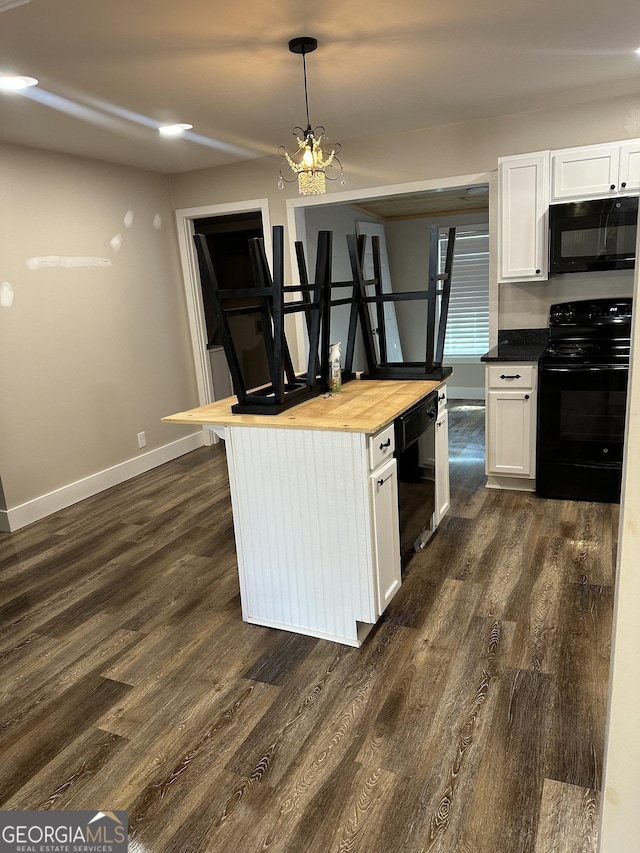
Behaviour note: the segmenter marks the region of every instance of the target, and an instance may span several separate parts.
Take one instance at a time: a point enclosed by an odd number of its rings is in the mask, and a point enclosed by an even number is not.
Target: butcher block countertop
[[[211,404],[161,418],[164,423],[197,424],[208,426],[246,426],[364,433],[371,435],[390,424],[397,416],[445,383],[437,381],[354,380],[343,385],[341,391],[334,395],[321,395],[296,405],[278,415],[253,415],[232,413],[231,408],[237,401],[235,396],[222,399]]]

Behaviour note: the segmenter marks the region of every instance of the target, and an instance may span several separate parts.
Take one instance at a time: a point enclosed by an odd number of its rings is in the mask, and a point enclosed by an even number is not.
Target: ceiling
[[[371,215],[385,221],[391,221],[436,215],[440,216],[487,212],[489,207],[489,188],[487,184],[449,189],[440,189],[381,197],[363,201],[351,202],[349,206],[366,214]]]
[[[290,128],[305,123],[301,57],[287,51],[289,38],[308,34],[318,39],[319,49],[307,58],[311,122],[325,124],[332,140],[341,141],[346,172],[358,138],[610,97],[640,92],[640,6],[637,0],[538,0],[534,4],[507,0],[450,0],[446,4],[425,0],[344,0],[305,5],[289,0],[244,0],[240,4],[189,0],[0,0],[0,72],[36,76],[41,84],[23,94],[0,92],[0,140],[169,173],[221,165],[274,153],[279,145],[294,143]],[[159,138],[158,125],[189,121],[195,129],[180,139]]]

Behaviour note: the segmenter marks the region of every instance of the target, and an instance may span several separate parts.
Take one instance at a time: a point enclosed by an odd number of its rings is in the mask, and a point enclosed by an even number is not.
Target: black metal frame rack
[[[340,306],[349,305],[351,309],[342,376],[342,384],[357,378],[353,366],[357,332],[358,318],[363,316],[360,304],[361,294],[361,269],[364,256],[365,240],[364,235],[357,238],[354,253],[349,252],[353,276],[350,281],[333,281],[331,277],[331,264],[333,240],[333,231],[319,231],[318,236],[316,260],[315,283],[320,288],[321,316],[320,347],[316,367],[318,382],[323,389],[329,388],[329,354],[331,342],[331,308]],[[295,245],[300,281],[304,286],[309,287],[309,280],[302,241],[297,241]],[[350,288],[350,295],[337,298],[333,296],[333,290]],[[347,236],[348,244],[351,236]]]
[[[442,365],[455,241],[455,228],[450,228],[444,273],[438,274],[438,225],[432,225],[430,230],[428,287],[425,291],[383,293],[382,286],[379,238],[372,238],[374,278],[366,280],[363,273],[366,236],[346,235],[353,280],[333,282],[331,277],[332,231],[319,231],[314,282],[310,284],[302,243],[295,244],[300,280],[300,285],[284,286],[284,230],[282,226],[273,227],[273,278],[268,265],[262,238],[250,239],[249,244],[254,286],[240,289],[220,289],[205,236],[194,234],[201,275],[213,294],[214,311],[238,403],[231,406],[234,413],[275,415],[328,389],[332,306],[351,305],[342,381],[346,382],[354,378],[353,366],[358,320],[361,324],[367,371],[360,376],[364,379],[444,379],[452,370]],[[384,312],[385,302],[427,300],[426,356],[424,362],[388,362],[387,357],[387,337]],[[248,390],[228,320],[239,315],[256,315],[260,318],[271,383]],[[309,351],[306,374],[296,375],[285,333],[285,315],[304,312],[309,342]],[[379,352],[377,356],[369,307],[375,305]],[[333,290],[351,288],[350,296],[335,298]],[[240,298],[251,299],[251,305],[229,305]],[[285,302],[286,293],[298,293],[300,298]],[[440,306],[437,336],[435,331],[439,298]],[[373,296],[367,291],[373,287]]]
[[[357,267],[360,295],[358,302],[362,324],[367,371],[361,375],[361,379],[391,379],[398,380],[409,379],[442,380],[452,373],[452,369],[442,365],[449,304],[456,228],[449,229],[444,273],[438,273],[439,263],[439,226],[435,224],[430,227],[428,287],[425,291],[416,291],[383,293],[381,285],[379,239],[373,237],[374,280],[367,282],[362,277],[361,263]],[[387,357],[387,335],[385,323],[384,306],[385,302],[402,302],[427,300],[427,325],[425,362],[388,362]],[[373,335],[367,305],[374,303],[376,310],[379,357],[376,356]],[[356,255],[355,234],[347,237],[353,268]],[[375,285],[375,294],[367,295],[367,285]],[[436,325],[438,298],[440,299],[440,307],[437,334]]]
[[[201,272],[213,294],[213,304],[221,340],[225,351],[234,389],[238,402],[231,407],[234,413],[275,415],[305,400],[323,393],[318,381],[316,368],[322,308],[322,288],[320,282],[284,287],[284,230],[282,226],[273,226],[273,278],[269,269],[262,238],[253,238],[248,242],[254,282],[254,287],[226,290],[220,289],[205,237],[199,234],[193,235]],[[239,315],[258,315],[261,321],[271,382],[259,388],[247,389],[240,361],[232,336],[229,319]],[[296,376],[285,333],[285,315],[305,312],[309,337],[309,361],[306,376]],[[227,304],[240,298],[250,298],[253,304],[238,307]],[[284,295],[290,292],[302,293],[302,299],[285,302]]]

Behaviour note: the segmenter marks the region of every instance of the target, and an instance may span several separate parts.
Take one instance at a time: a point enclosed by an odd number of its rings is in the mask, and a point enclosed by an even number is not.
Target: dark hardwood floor
[[[543,500],[531,494],[484,489],[484,409],[474,403],[452,403],[450,409],[452,510],[425,550],[411,558],[402,588],[361,650],[242,623],[224,449],[206,447],[13,534],[0,534],[0,809],[128,809],[131,851],[332,853],[592,853],[596,850],[609,659],[618,507],[613,505]]]

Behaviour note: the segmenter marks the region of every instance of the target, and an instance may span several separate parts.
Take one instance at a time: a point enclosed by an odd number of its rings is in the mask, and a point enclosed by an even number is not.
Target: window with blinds
[[[448,317],[444,351],[444,356],[480,356],[489,349],[489,235],[488,226],[457,226]],[[440,252],[440,269],[444,270],[448,229],[442,229],[439,242]]]

